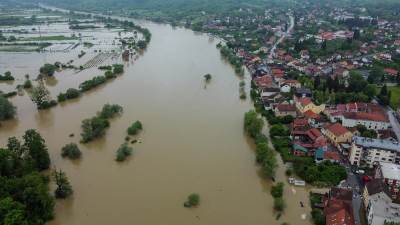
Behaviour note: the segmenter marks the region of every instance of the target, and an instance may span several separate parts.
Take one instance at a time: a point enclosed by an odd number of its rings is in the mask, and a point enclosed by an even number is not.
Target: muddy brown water
[[[195,224],[258,225],[262,224],[275,225],[288,222],[292,225],[310,225],[308,195],[304,188],[285,187],[285,197],[288,207],[278,222],[273,211],[273,200],[269,193],[271,183],[260,176],[258,167],[255,163],[254,147],[243,131],[243,114],[252,108],[250,100],[239,101],[239,79],[229,65],[223,61],[216,47],[217,41],[204,34],[197,34],[189,30],[151,23],[145,23],[152,33],[152,40],[147,50],[137,61],[126,63],[124,75],[84,95],[79,99],[58,106],[50,110],[38,112],[27,95],[14,97],[12,101],[18,108],[18,120],[2,123],[0,130],[0,142],[3,147],[8,136],[21,136],[26,129],[35,128],[45,137],[50,153],[53,167],[64,170],[69,178],[74,190],[73,196],[66,200],[58,200],[56,206],[56,218],[48,224],[55,225],[104,225],[117,224],[170,225]],[[123,115],[112,120],[105,137],[86,145],[79,144],[83,154],[83,159],[74,162],[60,158],[61,147],[70,142],[79,142],[81,121],[94,115],[106,103],[120,104],[124,109]],[[43,62],[56,62],[60,53],[0,53],[2,70],[15,69],[22,80],[24,73],[35,73]],[[95,67],[77,74],[68,70],[56,74],[55,78],[46,82],[53,96],[70,87],[77,87],[80,82],[100,73]],[[114,160],[116,149],[124,142],[127,126],[138,119],[144,124],[144,131],[136,137],[142,142],[132,145],[135,153],[126,162],[118,163]],[[201,194],[201,202],[199,208],[189,209],[182,207],[187,195],[194,192]],[[213,76],[211,82],[205,86],[203,75],[209,73]],[[282,164],[278,174],[278,180],[286,180]],[[306,208],[300,208],[299,201],[305,202]],[[307,214],[307,220],[300,219],[303,213]],[[247,89],[250,82],[245,77]],[[119,58],[108,62],[118,62]],[[76,136],[70,138],[71,132]]]

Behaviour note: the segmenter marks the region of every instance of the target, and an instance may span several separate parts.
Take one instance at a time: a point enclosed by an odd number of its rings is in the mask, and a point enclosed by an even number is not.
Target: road
[[[278,40],[273,46],[270,51],[270,53],[268,57],[268,59],[272,59],[274,57],[275,53],[275,51],[277,47],[290,33],[293,30],[294,26],[294,18],[291,14],[290,16],[289,14],[290,24],[287,30]]]
[[[352,204],[353,212],[355,223],[355,225],[361,225],[360,213],[360,209],[362,204],[362,198],[360,194],[362,190],[362,186],[361,181],[357,175],[352,172],[350,164],[347,161],[344,165],[346,169],[348,176],[346,180],[341,186],[344,188],[351,188],[352,191],[353,189],[353,195]]]
[[[400,126],[399,122],[395,116],[394,115],[395,112],[389,107],[387,107],[387,114],[391,124],[392,128],[392,129],[395,133],[397,137],[397,141],[398,139],[400,142]]]

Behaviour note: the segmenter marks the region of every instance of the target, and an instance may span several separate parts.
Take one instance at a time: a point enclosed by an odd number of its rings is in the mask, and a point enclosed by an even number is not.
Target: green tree
[[[116,155],[116,161],[120,161],[118,162],[124,161],[127,157],[131,155],[133,151],[132,147],[128,146],[128,144],[126,143],[122,144],[118,149]]]
[[[280,212],[284,211],[284,210],[286,206],[286,204],[284,200],[282,200],[284,199],[280,197],[278,198],[274,198],[274,208],[275,210]]]
[[[198,206],[200,202],[200,198],[199,194],[195,193],[193,193],[189,195],[186,202],[184,204],[185,207],[193,207]]]
[[[283,182],[278,182],[276,185],[272,186],[271,191],[271,195],[275,198],[279,198],[283,196],[283,192],[284,184]]]
[[[16,107],[7,99],[1,95],[0,96],[0,121],[4,120],[13,119],[16,113]]]
[[[70,143],[66,145],[62,148],[62,154],[61,152],[62,157],[67,157],[71,159],[77,159],[81,157],[81,152],[77,144],[73,143]]]
[[[250,136],[254,138],[261,133],[261,131],[264,125],[264,123],[262,119],[257,117],[259,116],[257,114],[254,110],[248,111],[250,112],[245,113],[244,124],[245,129],[249,134]]]
[[[98,137],[102,137],[105,133],[105,129],[109,127],[109,123],[106,119],[99,117],[94,117],[92,118],[83,120],[81,125],[82,131],[81,135],[83,144],[84,143],[86,143]]]
[[[38,85],[32,88],[31,96],[31,100],[36,104],[38,109],[43,109],[50,104],[51,100],[50,93],[45,86],[43,81],[39,79],[38,84]]]
[[[32,129],[26,131],[23,137],[24,141],[24,148],[26,148],[31,158],[33,159],[35,167],[39,170],[44,170],[49,168],[50,164],[50,160],[48,152],[47,147],[45,144],[45,141],[38,132]]]
[[[27,225],[29,224],[25,213],[25,209],[24,205],[19,202],[14,201],[11,197],[7,197],[0,200],[0,224],[9,225]]]
[[[63,171],[59,170],[60,171],[54,171],[53,176],[55,180],[57,187],[55,191],[55,194],[56,198],[65,198],[69,196],[73,193],[72,187],[70,184],[66,175]]]
[[[102,109],[99,115],[99,117],[106,119],[108,119],[112,118],[117,115],[122,113],[123,112],[123,108],[119,105],[115,104],[111,105],[112,104],[105,104]]]
[[[139,121],[134,122],[127,130],[127,133],[130,135],[136,135],[139,131],[143,129],[142,123]]]
[[[43,74],[49,76],[53,76],[57,68],[55,65],[51,64],[44,64],[39,70],[41,74]]]

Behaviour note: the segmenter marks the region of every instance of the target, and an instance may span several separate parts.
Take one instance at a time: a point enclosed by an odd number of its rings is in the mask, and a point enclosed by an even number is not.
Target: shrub
[[[141,129],[142,131],[142,125],[140,121],[137,121],[133,123],[127,130],[128,134],[131,135],[136,135]]]
[[[283,194],[284,183],[280,182],[279,181],[276,185],[272,186],[271,191],[271,195],[275,198],[280,198],[284,195]]]
[[[186,202],[184,204],[185,207],[193,207],[198,206],[200,202],[200,198],[199,194],[193,193],[189,195]]]
[[[132,154],[133,150],[131,147],[129,147],[127,143],[125,143],[121,145],[118,149],[116,155],[116,161],[123,161],[129,156]]]
[[[245,114],[244,121],[244,125],[245,129],[249,134],[251,137],[255,138],[260,134],[262,129],[264,125],[264,121],[262,119],[258,118],[257,114],[253,109]]]
[[[82,139],[81,141],[84,143],[91,141],[96,138],[103,136],[105,133],[105,129],[109,127],[109,123],[106,119],[99,117],[94,117],[92,118],[83,120],[81,125],[82,131],[81,135]]]
[[[31,80],[26,80],[23,85],[23,88],[27,89],[32,87],[32,83]]]
[[[60,93],[57,97],[57,101],[59,102],[63,102],[67,100],[66,94],[62,93]]]
[[[67,99],[71,99],[76,98],[80,96],[80,91],[76,89],[72,88],[68,88],[70,89],[67,89],[66,94]]]
[[[61,171],[55,171],[53,174],[57,187],[55,191],[55,194],[56,198],[65,198],[71,195],[73,192],[72,188],[64,172],[60,170]]]
[[[108,65],[104,66],[99,66],[98,69],[101,70],[112,70],[112,66]]]
[[[70,159],[77,159],[81,157],[81,152],[76,143],[71,143],[66,145],[62,148],[62,154],[61,152],[62,157],[68,157]]]
[[[109,119],[115,117],[117,115],[122,113],[123,112],[123,108],[119,105],[115,104],[111,105],[112,104],[105,104],[102,109],[103,110],[99,113],[99,117],[106,119]]]
[[[0,121],[14,118],[15,114],[16,114],[16,107],[7,99],[1,95],[0,96]]]
[[[83,92],[87,91],[106,82],[106,77],[104,76],[96,76],[89,80],[83,82],[79,85],[79,89]]]
[[[116,76],[111,70],[107,70],[105,73],[106,80],[107,79],[111,79],[116,77]]]
[[[114,64],[113,67],[113,73],[116,74],[120,74],[124,72],[124,65],[120,64]]]
[[[43,74],[49,76],[53,76],[57,68],[55,65],[51,64],[44,64],[39,70],[41,74]]]
[[[5,75],[0,75],[0,81],[11,81],[15,79],[11,74],[11,73],[12,72],[8,71],[3,74]]]
[[[206,82],[209,82],[212,78],[211,74],[207,74],[203,76],[205,77],[204,78]]]
[[[282,212],[286,206],[285,202],[284,202],[283,198],[279,197],[280,198],[274,198],[274,209],[277,211]]]

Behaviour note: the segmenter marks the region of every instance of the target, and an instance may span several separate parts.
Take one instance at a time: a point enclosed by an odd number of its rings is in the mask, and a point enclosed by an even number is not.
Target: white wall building
[[[370,167],[379,163],[386,163],[384,162],[391,163],[400,164],[400,143],[387,140],[366,138],[362,137],[354,136],[352,140],[352,145],[350,151],[349,160],[352,165],[356,165],[365,164]]]
[[[368,225],[384,225],[385,221],[388,222],[400,222],[400,205],[398,204],[393,203],[391,198],[384,192],[369,196],[367,209],[367,213]]]
[[[381,162],[377,167],[375,173],[375,178],[378,179],[382,179],[384,183],[388,186],[389,190],[393,195],[397,196],[400,186],[400,165],[395,164],[391,163],[387,163]]]
[[[388,119],[382,115],[364,112],[346,112],[336,117],[337,118],[338,118],[342,121],[342,125],[346,127],[354,127],[358,125],[364,125],[367,129],[382,130],[388,129],[390,127],[390,123]]]

